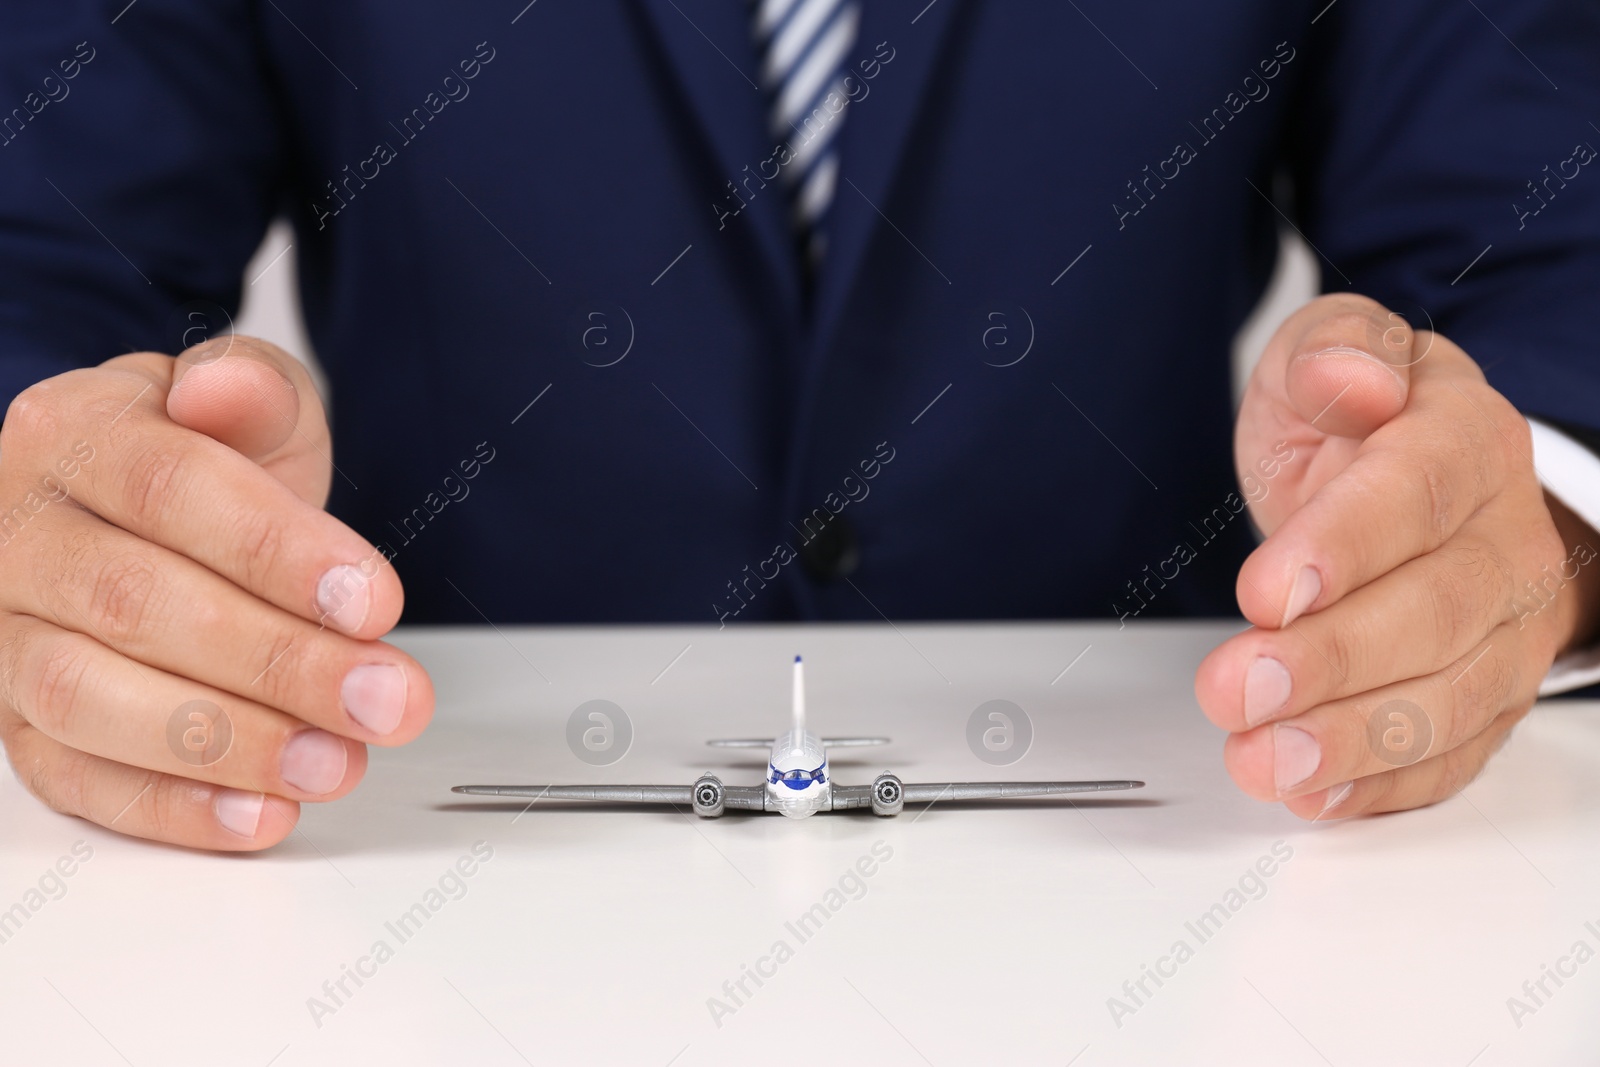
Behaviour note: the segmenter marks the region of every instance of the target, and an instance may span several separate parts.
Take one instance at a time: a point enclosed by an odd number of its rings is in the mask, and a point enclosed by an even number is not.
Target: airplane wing
[[[1092,792],[1117,791],[1144,787],[1145,782],[1130,780],[1077,781],[901,783],[894,775],[883,775],[871,785],[848,786],[834,785],[833,790],[833,810],[874,807],[888,813],[888,808],[896,811],[905,803],[931,803],[949,800],[965,801],[1033,797]]]
[[[542,799],[690,807],[695,807],[695,785],[461,785],[451,788],[454,793],[483,796],[530,797],[537,801]],[[734,810],[764,811],[764,789],[760,787],[720,786],[723,793],[723,805]]]
[[[770,749],[776,740],[768,737],[768,739],[715,739],[706,741],[709,747],[731,748],[761,748]]]
[[[904,784],[906,799],[910,803],[931,802],[945,800],[977,800],[1056,795],[1087,792],[1115,791],[1142,788],[1145,782],[1130,780],[1105,780],[1101,781],[913,783]]]
[[[880,745],[889,743],[890,739],[886,737],[826,737],[821,739],[824,746],[828,748],[837,747],[859,747]]]

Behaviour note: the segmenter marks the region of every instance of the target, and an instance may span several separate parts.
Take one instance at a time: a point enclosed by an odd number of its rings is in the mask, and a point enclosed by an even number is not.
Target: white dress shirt
[[[1542,422],[1530,418],[1535,466],[1542,485],[1594,530],[1600,531],[1600,457],[1567,435]],[[1568,691],[1600,681],[1600,644],[1567,653],[1555,662],[1538,690],[1541,696]],[[1596,536],[1594,547],[1600,553],[1600,536]],[[1600,565],[1600,560],[1588,565]]]

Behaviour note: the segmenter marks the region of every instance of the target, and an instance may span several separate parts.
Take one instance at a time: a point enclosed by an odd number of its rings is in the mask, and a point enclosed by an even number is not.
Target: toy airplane
[[[822,738],[806,729],[803,664],[797,655],[793,667],[793,722],[791,730],[775,739],[713,740],[711,746],[733,748],[771,748],[764,786],[727,786],[708,772],[689,786],[631,785],[457,785],[452,790],[460,794],[672,806],[690,805],[697,816],[715,818],[727,811],[774,812],[797,819],[820,813],[870,808],[878,816],[897,816],[906,804],[931,803],[943,800],[980,800],[1122,790],[1143,787],[1142,781],[906,783],[891,773],[880,774],[870,785],[836,785],[830,779],[826,749],[887,744],[888,738]]]

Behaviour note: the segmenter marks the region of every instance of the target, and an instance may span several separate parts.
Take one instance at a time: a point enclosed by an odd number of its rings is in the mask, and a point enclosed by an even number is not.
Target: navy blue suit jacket
[[[1364,292],[1453,337],[1524,411],[1600,427],[1600,165],[1600,7],[1574,0],[1255,0],[1035,3],[867,0],[855,64],[869,90],[846,107],[829,254],[813,291],[803,284],[773,157],[746,5],[735,0],[468,0],[447,5],[401,0],[61,0],[4,5],[0,27],[0,393],[137,348],[174,352],[237,305],[242,268],[275,213],[293,219],[310,333],[331,381],[337,469],[332,510],[393,556],[417,621],[702,620],[1160,615],[1231,612],[1236,566],[1252,541],[1232,468],[1228,342],[1270,276],[1278,228],[1291,220],[1319,250],[1324,287]]]

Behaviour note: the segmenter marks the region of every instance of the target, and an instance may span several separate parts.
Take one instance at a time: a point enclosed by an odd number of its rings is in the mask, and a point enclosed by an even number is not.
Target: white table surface
[[[43,809],[8,775],[0,784],[0,910],[18,902],[62,856],[93,852],[0,948],[0,1063],[115,1065],[483,1064],[1057,1064],[1489,1065],[1600,1062],[1600,962],[1567,958],[1578,942],[1600,949],[1600,705],[1559,702],[1538,707],[1484,776],[1447,804],[1400,815],[1313,826],[1237,792],[1220,765],[1221,737],[1194,705],[1191,672],[1227,625],[766,627],[401,631],[397,640],[433,672],[440,708],[425,737],[403,750],[376,749],[364,784],[339,804],[306,807],[298,834],[262,856],[200,855],[123,838]],[[891,734],[891,747],[835,754],[838,779],[859,782],[888,767],[908,780],[1139,777],[1147,789],[1078,800],[934,807],[922,815],[693,818],[683,814],[515,805],[452,795],[448,786],[470,782],[685,782],[710,769],[731,783],[758,780],[763,753],[706,749],[705,737],[767,735],[786,721],[791,654],[806,656],[812,725],[822,733]],[[623,707],[636,731],[630,751],[612,766],[589,767],[567,748],[565,723],[578,704],[599,697]],[[1021,761],[995,769],[969,752],[965,725],[975,707],[1000,698],[1027,711],[1036,737]],[[1192,950],[1130,1014],[1108,1004],[1182,941]],[[1572,974],[1518,1020],[1507,1005],[1548,964]],[[477,842],[493,856],[437,897],[427,893]],[[876,844],[882,860],[849,896],[826,895]],[[417,903],[438,905],[404,942],[387,925]],[[358,965],[370,975],[336,1006],[322,987]],[[1219,903],[1238,907],[1203,942],[1188,925]],[[818,903],[839,905],[803,941],[787,926]],[[757,965],[771,974],[736,1004],[723,987]],[[1248,875],[1274,849],[1288,857],[1257,883]],[[381,940],[393,956],[362,964]],[[783,940],[793,954],[760,963]]]

